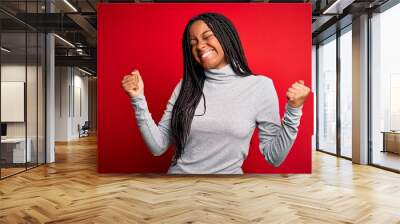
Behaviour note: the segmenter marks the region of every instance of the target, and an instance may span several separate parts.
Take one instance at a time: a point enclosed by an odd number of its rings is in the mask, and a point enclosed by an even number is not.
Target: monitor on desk
[[[1,137],[3,138],[7,136],[7,124],[5,123],[1,123]]]

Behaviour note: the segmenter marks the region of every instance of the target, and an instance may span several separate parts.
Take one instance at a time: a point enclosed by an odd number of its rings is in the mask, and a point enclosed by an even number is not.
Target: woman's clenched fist
[[[292,107],[299,107],[303,105],[306,99],[310,92],[310,88],[304,85],[304,81],[302,80],[296,82],[287,90],[286,95],[288,100],[288,104]]]
[[[137,97],[144,94],[144,84],[139,72],[137,69],[134,70],[130,73],[132,74],[126,75],[124,76],[121,82],[121,84],[124,90],[128,95],[130,97]]]

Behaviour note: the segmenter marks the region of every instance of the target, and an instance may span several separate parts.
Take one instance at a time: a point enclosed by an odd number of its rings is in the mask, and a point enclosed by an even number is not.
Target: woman
[[[141,134],[153,155],[161,156],[173,142],[176,148],[172,163],[168,171],[169,174],[244,174],[241,167],[248,153],[249,145],[255,126],[259,129],[259,147],[266,160],[274,166],[279,166],[285,159],[296,137],[302,113],[302,106],[310,90],[302,81],[295,82],[288,90],[286,94],[288,100],[284,117],[281,124],[277,94],[271,79],[260,75],[254,75],[249,68],[236,30],[231,22],[222,15],[214,13],[204,13],[193,18],[188,22],[183,35],[182,43],[184,63],[184,75],[175,88],[169,100],[160,122],[156,125],[149,112],[144,94],[144,85],[138,70],[134,70],[131,74],[123,77],[122,86],[130,98]]]

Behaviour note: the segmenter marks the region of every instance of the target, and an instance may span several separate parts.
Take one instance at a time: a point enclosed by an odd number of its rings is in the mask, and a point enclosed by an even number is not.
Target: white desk
[[[12,149],[12,154],[13,160],[12,158],[12,163],[20,163],[31,162],[31,148],[32,142],[30,138],[27,138],[27,140],[25,143],[25,138],[8,138],[4,139],[1,139],[2,149],[2,151],[5,151],[10,149],[8,147],[14,147]],[[25,152],[25,145],[27,141],[27,146],[26,155]],[[2,147],[7,147],[6,150]],[[27,160],[27,161],[24,160],[28,159]]]

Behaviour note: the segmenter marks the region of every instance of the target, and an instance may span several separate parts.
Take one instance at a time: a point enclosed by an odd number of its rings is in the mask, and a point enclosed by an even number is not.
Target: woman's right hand
[[[132,97],[137,97],[140,95],[144,95],[144,84],[139,72],[137,69],[134,69],[129,75],[125,75],[122,80],[121,83],[124,90],[128,95],[129,97],[134,98]]]

